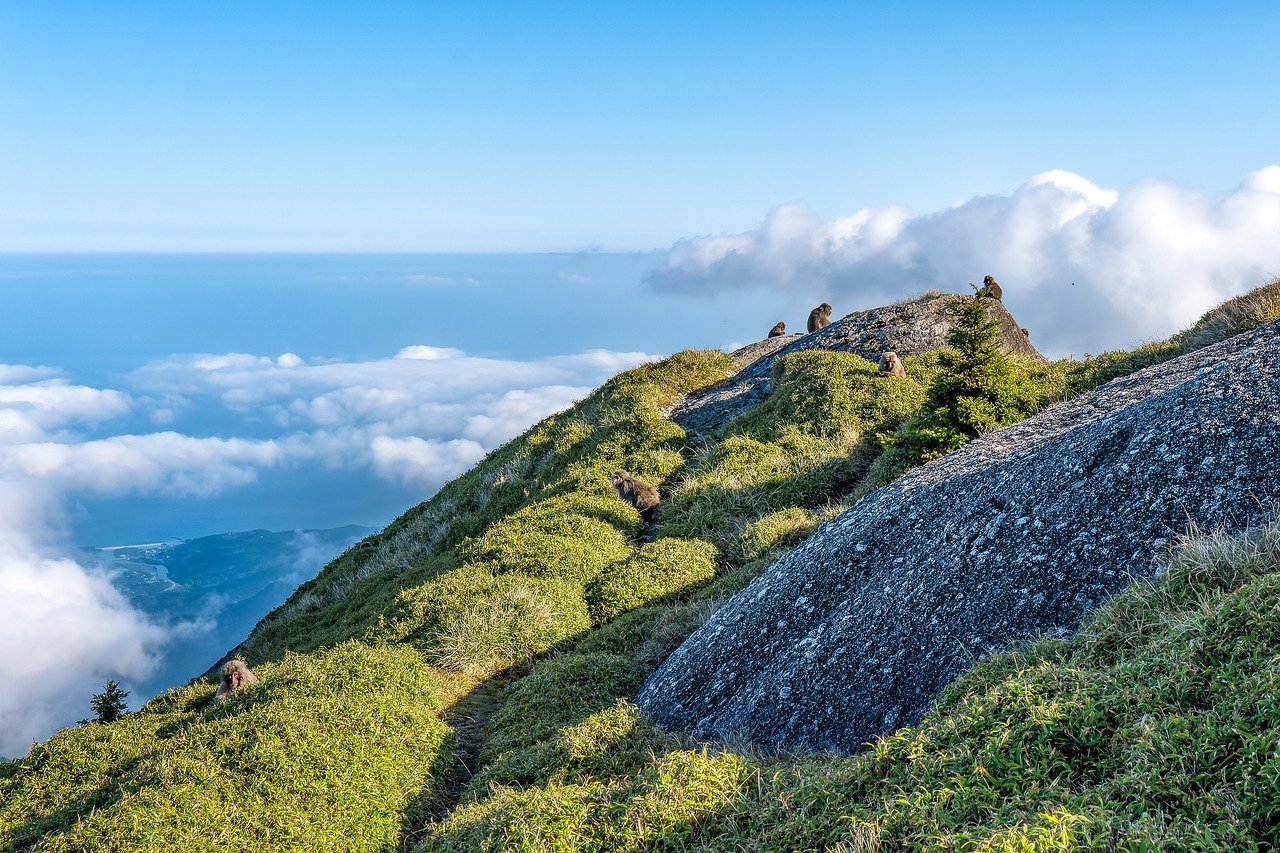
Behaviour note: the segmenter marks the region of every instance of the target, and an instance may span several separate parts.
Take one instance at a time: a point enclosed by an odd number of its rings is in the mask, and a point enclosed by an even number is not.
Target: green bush
[[[395,845],[418,792],[429,789],[431,770],[451,742],[448,727],[436,717],[442,685],[413,650],[347,643],[318,656],[287,656],[282,662],[255,667],[262,684],[234,693],[226,704],[212,704],[213,685],[204,682],[173,690],[117,722],[64,731],[12,766],[0,782],[0,847],[6,850],[96,850],[165,851],[178,849],[376,851]]]
[[[631,551],[626,534],[613,523],[628,521],[627,505],[618,499],[596,498],[599,509],[588,514],[582,509],[586,499],[579,496],[565,496],[535,503],[495,522],[480,536],[465,542],[459,547],[459,554],[465,561],[490,563],[498,572],[517,572],[585,584],[597,576],[606,566],[626,558]]]
[[[767,515],[747,525],[742,534],[739,550],[741,562],[749,562],[763,557],[775,550],[792,546],[808,537],[817,526],[818,516],[813,512],[800,507],[790,507]]]
[[[626,695],[639,686],[641,679],[632,662],[623,655],[598,654],[570,654],[542,661],[535,665],[531,673],[512,687],[487,727],[485,744],[480,754],[480,763],[486,763],[506,752],[554,739],[562,729],[578,723],[602,709],[613,706],[618,696]]]
[[[1003,351],[999,327],[986,310],[987,299],[976,297],[952,303],[958,320],[947,336],[951,349],[940,353],[940,370],[931,383],[922,413],[907,421],[898,431],[897,440],[912,459],[926,461],[946,454],[985,432],[1023,419],[1034,410],[1039,396],[1022,369]]]
[[[717,548],[707,541],[675,538],[663,538],[645,544],[630,558],[611,566],[587,587],[586,597],[596,622],[604,622],[645,604],[664,598],[715,577]]]
[[[415,643],[439,666],[472,676],[495,671],[535,656],[586,631],[592,624],[581,587],[570,581],[512,573],[495,574],[485,566],[471,565],[442,575],[424,585],[402,593],[392,618],[372,634],[379,639]]]

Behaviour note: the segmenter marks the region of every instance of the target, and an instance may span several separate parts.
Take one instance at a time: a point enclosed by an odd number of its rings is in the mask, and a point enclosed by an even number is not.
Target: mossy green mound
[[[213,686],[202,684],[172,690],[116,723],[66,730],[0,772],[0,835],[5,850],[146,850],[211,849],[381,850],[396,843],[418,797],[431,786],[432,770],[450,745],[451,731],[436,715],[443,685],[413,650],[348,643],[316,656],[289,655],[279,663],[258,667],[261,684],[235,693],[223,704],[212,705]]]
[[[717,548],[709,542],[690,539],[665,538],[642,545],[631,558],[612,566],[587,589],[587,599],[596,622],[604,622],[643,605],[675,594],[713,578],[716,573]]]

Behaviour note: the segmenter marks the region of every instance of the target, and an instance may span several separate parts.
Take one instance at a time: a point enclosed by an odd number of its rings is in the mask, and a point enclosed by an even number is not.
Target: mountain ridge
[[[181,849],[215,843],[234,849],[390,850],[704,850],[1182,848],[1205,844],[1264,850],[1280,842],[1272,784],[1280,781],[1270,733],[1280,726],[1280,631],[1280,535],[1272,524],[1234,536],[1205,536],[1176,551],[1157,580],[1130,586],[1095,610],[1079,633],[993,654],[946,687],[918,725],[895,730],[859,756],[773,755],[740,742],[695,742],[663,731],[630,700],[646,679],[727,602],[848,506],[911,466],[900,439],[957,364],[937,351],[903,357],[907,378],[881,377],[874,363],[853,352],[802,346],[773,360],[765,398],[714,429],[693,435],[666,416],[681,399],[738,374],[743,365],[724,353],[686,351],[619,375],[566,411],[547,418],[333,561],[257,625],[241,649],[261,681],[215,705],[209,679],[173,689],[115,723],[65,730],[19,761],[0,764],[0,837],[9,849]],[[1280,317],[1280,281],[1220,310],[1194,335],[1076,361],[1010,357],[1024,401],[1039,409]],[[620,466],[662,489],[665,507],[653,528],[613,493],[607,475]]]

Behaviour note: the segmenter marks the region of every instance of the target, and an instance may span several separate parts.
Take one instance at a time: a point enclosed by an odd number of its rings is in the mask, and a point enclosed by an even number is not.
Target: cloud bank
[[[244,486],[274,471],[291,468],[352,471],[429,493],[538,420],[571,404],[614,374],[653,358],[645,353],[597,351],[526,361],[479,358],[451,348],[412,344],[385,358],[345,361],[287,353],[276,356],[242,353],[177,355],[143,366],[122,379],[120,390],[75,385],[55,368],[0,364],[0,685],[0,756],[24,755],[32,742],[89,715],[88,699],[111,677],[129,687],[152,672],[167,642],[193,626],[153,624],[131,607],[99,569],[77,563],[59,523],[66,501],[81,496],[158,495],[201,498]],[[162,431],[138,430],[149,423],[170,425]]]
[[[803,205],[789,204],[771,210],[760,228],[739,234],[691,238],[678,241],[647,281],[660,292],[713,293],[745,286],[781,287],[836,304],[838,314],[930,289],[960,292],[992,273],[1004,287],[1006,304],[1031,328],[1034,342],[1053,353],[1092,351],[1165,336],[1190,324],[1209,307],[1280,275],[1280,165],[1253,172],[1229,193],[1210,195],[1160,180],[1143,180],[1120,190],[1102,188],[1078,174],[1057,170],[1036,175],[1007,194],[976,197],[947,210],[920,216],[901,206],[865,208],[847,216],[825,221]]]

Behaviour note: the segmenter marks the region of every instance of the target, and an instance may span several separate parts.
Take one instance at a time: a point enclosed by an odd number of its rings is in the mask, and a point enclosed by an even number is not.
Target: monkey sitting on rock
[[[977,291],[977,296],[992,298],[998,301],[1002,301],[1002,289],[992,275],[985,275],[983,282],[983,287]]]
[[[223,666],[220,685],[214,696],[214,701],[219,703],[224,702],[229,694],[236,690],[249,685],[257,685],[259,680],[242,660],[232,659]]]
[[[831,323],[830,316],[833,309],[831,305],[825,302],[812,310],[807,321],[807,328],[810,333],[817,331]]]
[[[905,379],[907,375],[904,367],[896,352],[888,351],[882,354],[879,361],[879,375],[884,376],[893,376]]]
[[[656,488],[635,478],[626,471],[619,469],[609,475],[609,481],[614,486],[619,498],[630,504],[639,511],[643,519],[647,522],[652,522],[654,514],[660,505],[660,494]]]
[[[770,338],[774,337],[786,335],[785,326],[785,322],[780,321],[769,331],[768,336]]]

